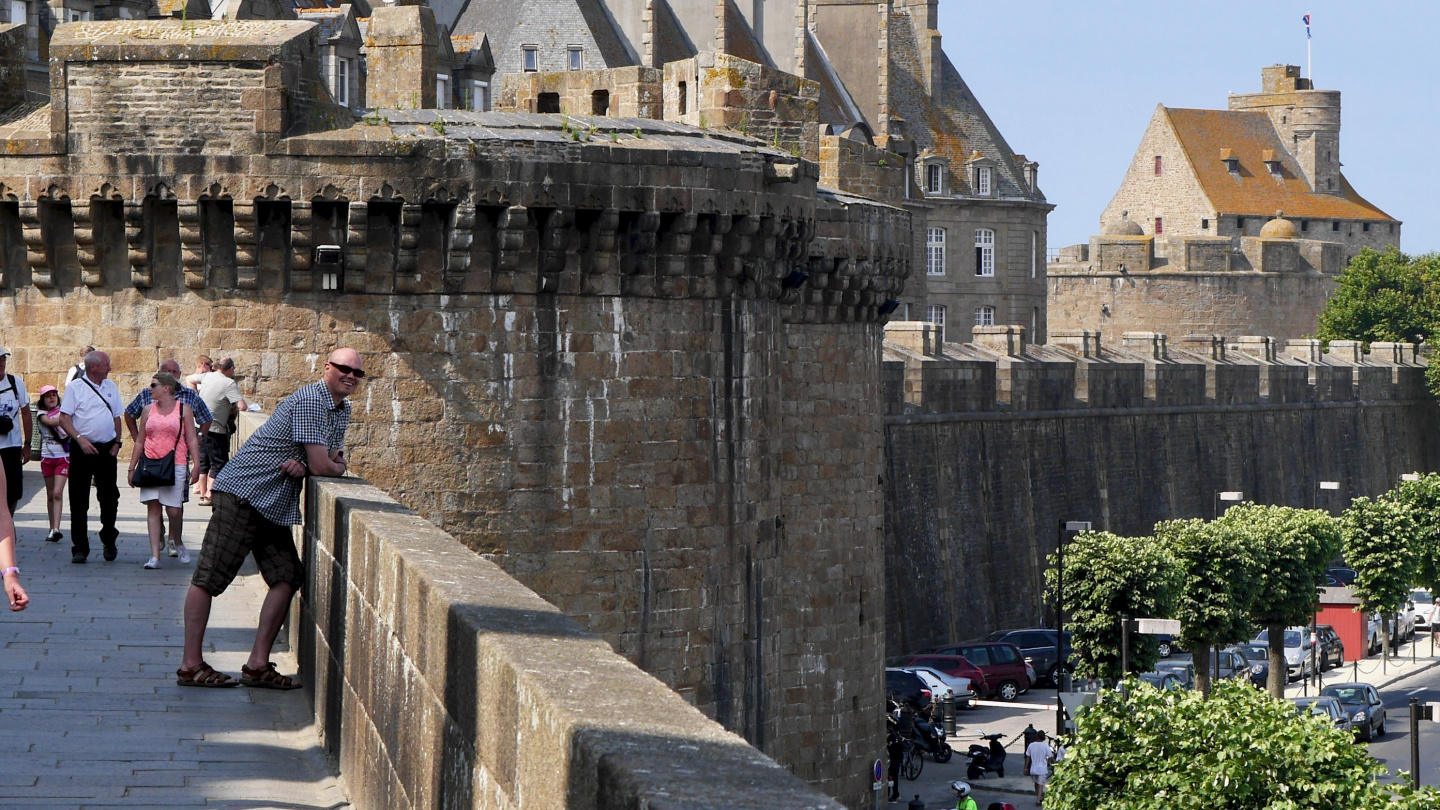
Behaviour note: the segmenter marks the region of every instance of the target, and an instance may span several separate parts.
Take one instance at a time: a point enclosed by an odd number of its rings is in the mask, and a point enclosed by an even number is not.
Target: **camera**
[[[9,434],[14,428],[14,420],[9,416],[0,416],[0,434]]]

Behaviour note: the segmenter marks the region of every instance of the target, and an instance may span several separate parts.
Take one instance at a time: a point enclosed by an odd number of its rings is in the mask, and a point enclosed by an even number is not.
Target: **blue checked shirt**
[[[201,398],[194,392],[187,388],[182,388],[177,399],[191,408],[197,424],[202,425],[212,420],[212,414]],[[134,419],[138,419],[144,408],[152,403],[153,399],[150,390],[147,386],[141,390],[125,409],[124,413]]]
[[[267,519],[279,525],[295,525],[302,522],[299,501],[303,480],[285,475],[279,468],[284,461],[292,459],[305,463],[307,459],[306,445],[321,444],[332,452],[342,448],[351,413],[350,403],[344,399],[337,404],[322,380],[304,387],[281,402],[269,419],[245,442],[215,480],[213,488],[246,500]]]

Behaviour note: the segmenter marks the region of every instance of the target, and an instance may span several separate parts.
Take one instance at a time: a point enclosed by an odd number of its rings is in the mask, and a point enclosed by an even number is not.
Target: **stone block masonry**
[[[110,350],[118,384],[133,393],[163,358],[229,354],[239,363],[245,396],[267,408],[318,375],[327,351],[342,344],[363,352],[368,371],[348,439],[353,469],[501,568],[709,716],[814,785],[856,808],[870,800],[868,763],[883,754],[880,368],[882,305],[899,295],[909,271],[910,217],[903,209],[817,186],[819,166],[750,138],[665,121],[394,109],[347,120],[306,102],[319,70],[311,24],[179,22],[86,23],[56,31],[53,74],[73,77],[52,96],[49,132],[0,157],[0,330],[15,370],[37,384],[60,377],[84,342]],[[475,795],[515,790],[519,806],[555,806],[553,788],[523,790],[565,765],[558,736],[522,762],[495,759]],[[493,691],[501,725],[456,720],[486,758],[516,707],[533,708],[513,670],[493,665],[473,687]],[[354,626],[326,626],[329,647],[386,637],[356,609]],[[387,692],[370,731],[335,738],[376,752],[397,699]],[[111,97],[146,103],[146,137],[127,136]],[[624,781],[630,771],[570,759],[571,771]],[[371,674],[361,667],[349,689],[370,696]],[[206,74],[224,79],[223,92],[196,93]],[[379,807],[403,792],[390,785],[372,794]],[[404,779],[419,766],[395,752]]]
[[[1054,364],[1055,348],[1025,347],[1018,327],[997,327],[1014,349],[997,351],[998,335],[984,335],[990,345],[938,344],[928,324],[891,324],[886,342],[886,651],[888,655],[1053,620],[1041,596],[1047,556],[1054,551],[1057,520],[1081,520],[1119,534],[1147,534],[1159,519],[1214,516],[1218,491],[1238,490],[1255,502],[1341,511],[1354,496],[1380,494],[1397,484],[1403,473],[1440,468],[1436,402],[1423,392],[1423,367],[1409,344],[1376,344],[1368,356],[1346,341],[1323,354],[1315,341],[1291,341],[1282,348],[1262,337],[1232,339],[1196,335],[1178,342],[1152,333],[1128,334],[1113,342],[1094,332],[1058,336],[1076,360],[1069,396],[1039,407],[1012,406],[1004,397]],[[1107,391],[1129,391],[1124,404],[1095,388],[1097,371],[1106,367],[1115,382]],[[1338,493],[1318,489],[1321,480],[1340,481]],[[1087,395],[1109,397],[1112,404],[1080,398]],[[1136,397],[1143,374],[1144,399]]]

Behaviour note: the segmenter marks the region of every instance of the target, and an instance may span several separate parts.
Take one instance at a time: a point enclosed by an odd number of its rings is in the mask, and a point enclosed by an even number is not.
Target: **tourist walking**
[[[223,357],[214,364],[214,370],[203,374],[192,375],[186,379],[187,385],[194,384],[200,397],[212,415],[208,431],[202,431],[202,448],[200,505],[208,505],[211,501],[211,493],[215,479],[219,476],[230,457],[230,435],[237,408],[244,411],[248,406],[234,380],[235,364],[231,357]]]
[[[75,379],[62,400],[60,418],[61,426],[71,438],[68,490],[71,510],[72,563],[85,564],[89,556],[88,517],[91,485],[95,488],[100,511],[101,527],[99,534],[105,561],[114,561],[118,553],[116,543],[119,533],[116,527],[119,493],[116,479],[118,455],[122,445],[120,430],[123,407],[118,388],[108,378],[111,366],[107,353],[95,351],[85,357],[85,373]]]
[[[305,570],[295,547],[291,526],[301,523],[299,499],[305,475],[337,477],[347,472],[342,448],[351,413],[348,399],[365,375],[359,353],[346,347],[329,354],[321,381],[305,386],[280,403],[266,423],[256,430],[215,480],[212,492],[213,511],[186,601],[184,653],[176,681],[183,686],[224,687],[236,685],[236,680],[211,668],[201,657],[212,601],[230,585],[247,555],[253,555],[269,590],[261,608],[254,644],[238,682],[256,688],[293,689],[302,686],[296,679],[280,674],[269,659],[274,640],[285,618],[292,596],[305,583]]]
[[[152,403],[152,388],[147,386],[138,393],[126,407],[124,421],[127,430],[133,442],[139,447],[138,419],[144,408]],[[198,395],[188,388],[181,386],[177,400],[190,408],[198,434],[203,436],[211,421],[210,411]],[[182,562],[188,562],[188,554],[181,554],[183,547],[183,506],[167,511],[170,519],[169,533],[171,541],[162,546],[170,557],[183,556]],[[158,369],[160,373],[168,374],[179,381],[180,369],[177,361],[171,359],[163,362]],[[195,469],[190,482],[198,487],[199,473],[199,463],[203,452],[197,452],[188,456]]]
[[[57,542],[64,537],[60,529],[63,512],[64,492],[69,473],[69,438],[60,423],[60,393],[54,386],[46,385],[41,388],[37,405],[39,426],[35,429],[40,438],[40,470],[45,483],[49,529],[46,540],[50,542]]]
[[[0,512],[0,579],[3,579],[3,586],[11,611],[22,611],[28,606],[29,598],[20,583],[16,554],[16,533],[12,515],[8,512]],[[4,478],[3,471],[0,471],[0,479]]]
[[[28,396],[23,380],[7,371],[10,350],[0,347],[0,465],[5,470],[6,480],[5,498],[8,510],[12,516],[23,493],[23,464],[29,461],[33,425]]]
[[[190,556],[181,536],[184,503],[188,500],[188,485],[198,478],[198,467],[192,471],[188,461],[198,456],[198,441],[194,424],[194,413],[188,405],[178,399],[182,386],[175,375],[159,371],[148,386],[154,401],[141,411],[138,434],[127,477],[132,487],[140,487],[140,501],[146,505],[151,555],[143,568],[158,569],[160,552],[165,545],[165,519],[168,515],[170,530],[169,545],[171,556],[178,556],[182,564],[190,563]],[[142,459],[162,460],[172,455],[172,481],[169,485],[136,483],[136,471]]]
[[[1054,753],[1043,730],[1037,730],[1035,739],[1026,748],[1024,754],[1027,773],[1031,776],[1036,792],[1036,806],[1043,805],[1044,797],[1051,773],[1051,769]]]

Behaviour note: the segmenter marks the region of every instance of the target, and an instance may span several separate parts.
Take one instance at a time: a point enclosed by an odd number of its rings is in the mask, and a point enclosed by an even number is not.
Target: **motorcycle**
[[[966,754],[970,761],[967,770],[967,777],[972,780],[979,778],[987,772],[993,772],[1003,779],[1006,754],[1005,748],[1000,741],[1002,734],[993,734],[985,735],[982,730],[981,739],[989,741],[988,747],[977,743],[970,746]]]
[[[953,750],[946,740],[943,724],[932,716],[928,721],[917,718],[913,725],[915,730],[914,741],[918,749],[929,755],[938,764],[949,762],[953,755]]]

